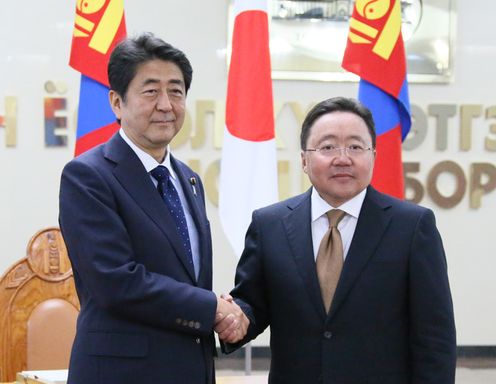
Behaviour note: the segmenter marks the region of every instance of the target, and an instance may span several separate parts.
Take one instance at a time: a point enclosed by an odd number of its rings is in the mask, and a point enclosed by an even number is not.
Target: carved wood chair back
[[[10,382],[15,380],[16,373],[25,370],[64,369],[68,367],[71,346],[74,339],[77,315],[80,308],[74,285],[72,270],[65,245],[59,228],[51,227],[37,232],[29,241],[26,257],[20,260],[8,269],[0,279],[0,382]]]

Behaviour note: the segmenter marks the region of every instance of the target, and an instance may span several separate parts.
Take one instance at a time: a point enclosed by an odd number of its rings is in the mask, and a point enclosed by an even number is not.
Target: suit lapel
[[[174,249],[176,254],[193,281],[197,281],[192,267],[187,261],[187,256],[183,247],[179,233],[175,230],[176,226],[175,222],[157,191],[139,159],[132,150],[117,133],[107,143],[105,149],[105,157],[110,160],[116,163],[113,173],[122,186],[143,210],[158,226],[171,243]]]
[[[292,210],[289,214],[283,218],[283,224],[286,230],[289,245],[292,251],[297,267],[299,273],[308,292],[310,299],[319,315],[324,319],[326,315],[324,306],[322,300],[316,269],[313,250],[311,227],[311,190],[302,195],[303,199],[299,202],[293,205],[287,206]]]
[[[360,213],[357,225],[348,254],[346,258],[338,285],[333,300],[329,316],[331,319],[342,304],[353,285],[374,252],[382,237],[391,219],[390,205],[383,203],[380,198],[380,194],[371,187],[369,187]]]

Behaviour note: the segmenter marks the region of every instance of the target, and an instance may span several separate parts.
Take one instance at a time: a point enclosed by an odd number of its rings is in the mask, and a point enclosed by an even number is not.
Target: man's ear
[[[123,102],[121,97],[118,93],[113,90],[109,90],[109,99],[110,105],[117,119],[121,119],[121,106]]]
[[[300,154],[301,156],[302,168],[304,173],[307,173],[307,164],[306,155],[305,151],[302,150]]]

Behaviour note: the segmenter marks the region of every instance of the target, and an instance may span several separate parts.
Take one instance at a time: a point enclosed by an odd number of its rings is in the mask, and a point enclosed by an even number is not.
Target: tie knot
[[[346,213],[343,211],[338,209],[329,210],[326,214],[328,218],[329,222],[329,227],[337,227],[338,224],[345,215]]]
[[[165,166],[159,165],[150,172],[153,177],[159,182],[161,182],[165,180],[167,180],[170,175],[169,171]]]

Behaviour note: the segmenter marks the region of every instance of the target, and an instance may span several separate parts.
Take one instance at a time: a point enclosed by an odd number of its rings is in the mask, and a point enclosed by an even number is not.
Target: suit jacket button
[[[177,318],[176,321],[176,323],[180,325],[182,321],[182,319],[181,318]]]
[[[200,338],[196,338],[195,341],[198,345],[199,344],[201,343],[201,339]]]
[[[190,321],[188,324],[189,327],[192,328],[194,327],[194,321]]]
[[[195,322],[194,324],[194,328],[197,329],[199,329],[201,326],[200,322]]]
[[[328,331],[325,331],[324,334],[324,338],[329,339],[331,339],[332,335],[332,332]]]

